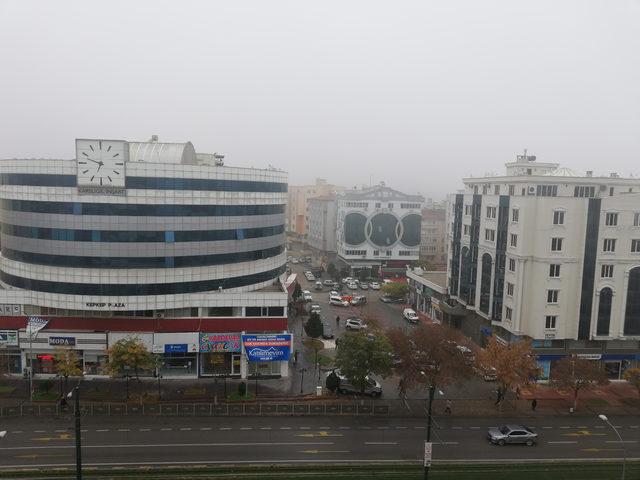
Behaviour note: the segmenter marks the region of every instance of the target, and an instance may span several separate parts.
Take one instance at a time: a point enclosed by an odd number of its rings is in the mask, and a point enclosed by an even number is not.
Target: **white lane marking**
[[[131,430],[129,429],[119,429],[116,431],[123,432],[128,432]]]
[[[139,431],[144,432],[151,431],[151,429],[149,428],[142,428],[140,429],[139,430]]]
[[[310,430],[311,427],[307,426],[300,426],[299,429],[302,430]]]
[[[289,430],[292,428],[290,427],[280,427],[280,430]]]
[[[240,430],[251,430],[254,428],[252,427],[240,427]]]
[[[209,431],[213,429],[210,427],[201,427],[200,430],[203,431]]]
[[[635,440],[623,440],[622,442],[618,440],[608,440],[610,441],[605,441],[605,443],[613,444],[622,443],[636,443],[639,441]]]
[[[19,434],[24,433],[24,431],[12,431],[11,434]]]
[[[59,430],[54,430],[55,433],[64,433],[68,431],[65,429],[61,429]]]
[[[546,443],[551,444],[576,444],[579,442],[575,441],[549,441]]]
[[[340,426],[339,429],[342,430],[348,430],[352,427],[344,426]]]
[[[617,429],[621,429],[624,427],[621,425],[615,425],[613,426]]]
[[[259,429],[264,430],[270,430],[273,428],[269,427],[262,427]]]
[[[409,428],[406,426],[396,426],[395,429],[400,430]]]
[[[180,431],[191,431],[192,429],[188,427],[184,427],[186,428],[180,428]]]
[[[46,433],[46,430],[34,430],[34,433]]]
[[[388,430],[389,428],[390,427],[382,426],[381,427],[377,427],[377,429],[382,430]]]
[[[575,428],[584,430],[588,428],[587,426],[578,426]]]
[[[472,427],[468,427],[472,430],[476,430],[482,428],[478,426],[470,426]]]
[[[458,442],[433,442],[433,444],[440,445],[456,445],[460,443]]]
[[[170,428],[161,428],[161,431],[171,431],[174,429]]]
[[[563,429],[569,429],[572,427],[568,426],[561,426],[558,428]]]
[[[311,446],[320,446],[335,445],[335,442],[283,442],[279,443],[271,442],[249,442],[245,443],[198,443],[164,444],[123,444],[101,445],[82,445],[82,449],[104,449],[108,448],[112,449],[121,448],[162,448],[169,447],[173,448],[182,447],[190,448],[197,447],[226,447],[249,446]],[[76,449],[75,445],[60,445],[56,446],[50,445],[48,446],[31,446],[1,447],[0,451],[19,450],[40,450],[63,449]]]
[[[222,427],[220,428],[219,429],[219,430],[224,431],[232,430],[232,428],[230,427]]]
[[[636,425],[631,425],[633,426],[629,426],[629,428],[635,429],[640,428],[640,426]]]
[[[368,445],[397,445],[397,442],[366,442],[363,444]]]
[[[89,431],[90,430],[82,429],[81,428],[81,433],[85,433]]]
[[[540,428],[545,429],[553,429],[553,427],[551,426],[543,426]]]
[[[108,429],[97,429],[96,432],[107,432],[111,430]]]

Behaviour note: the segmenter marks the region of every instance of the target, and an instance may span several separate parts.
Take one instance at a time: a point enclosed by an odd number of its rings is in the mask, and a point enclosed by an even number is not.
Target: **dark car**
[[[355,306],[359,305],[363,305],[367,303],[367,297],[363,296],[354,296],[350,303]]]
[[[497,445],[514,444],[525,444],[529,446],[534,446],[537,442],[538,434],[527,427],[522,425],[509,424],[494,428],[489,428],[487,436],[490,442]]]
[[[330,325],[325,323],[323,325],[323,332],[322,337],[325,339],[332,339],[334,338],[334,334],[332,329]]]

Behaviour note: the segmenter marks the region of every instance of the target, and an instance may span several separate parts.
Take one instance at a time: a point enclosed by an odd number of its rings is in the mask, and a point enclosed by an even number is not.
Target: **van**
[[[366,378],[366,385],[363,391],[353,386],[345,376],[341,374],[340,370],[336,369],[328,373],[327,376],[334,374],[338,377],[339,381],[338,385],[338,393],[343,394],[364,394],[373,397],[379,397],[382,393],[382,389],[380,383],[374,379],[368,376]]]

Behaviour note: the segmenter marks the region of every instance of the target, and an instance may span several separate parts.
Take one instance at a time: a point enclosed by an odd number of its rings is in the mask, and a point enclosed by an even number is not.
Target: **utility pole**
[[[81,423],[80,400],[80,393],[79,386],[74,387],[75,399],[75,435],[76,457],[76,480],[82,480],[82,471],[81,448]]]

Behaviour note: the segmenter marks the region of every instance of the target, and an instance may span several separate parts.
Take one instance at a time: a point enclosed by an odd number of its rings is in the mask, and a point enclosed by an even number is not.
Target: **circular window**
[[[409,214],[402,219],[403,233],[402,232],[401,242],[405,245],[411,247],[417,247],[420,243],[421,215],[415,214]]]
[[[344,225],[344,234],[345,242],[350,245],[359,245],[365,242],[366,239],[365,234],[365,225],[367,220],[365,216],[359,213],[350,213],[345,216]]]
[[[377,246],[382,247],[388,247],[396,243],[398,236],[398,230],[400,225],[397,218],[393,215],[388,213],[381,213],[373,216],[371,219],[368,232],[371,242]]]

